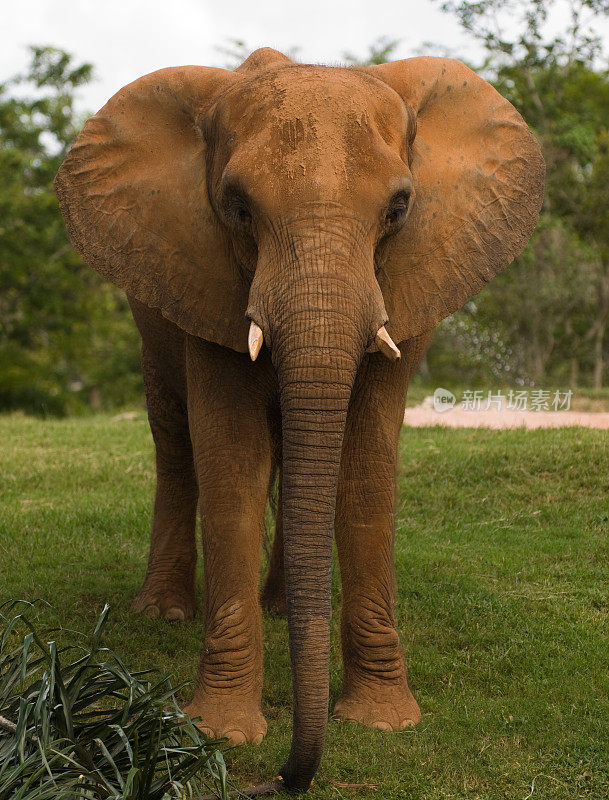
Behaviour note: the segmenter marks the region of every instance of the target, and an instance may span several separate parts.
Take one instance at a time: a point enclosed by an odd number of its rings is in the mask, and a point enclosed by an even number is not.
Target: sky
[[[433,42],[457,57],[476,61],[476,48],[451,15],[441,13],[439,0],[305,0],[102,0],[1,0],[0,60],[0,82],[25,68],[28,59],[27,44],[49,44],[62,48],[73,54],[78,62],[89,61],[94,64],[96,80],[80,92],[79,105],[83,110],[95,111],[122,86],[143,74],[163,67],[184,64],[226,66],[227,57],[217,50],[234,38],[243,40],[251,50],[261,46],[270,46],[283,51],[298,46],[297,60],[325,64],[338,63],[345,51],[364,57],[371,43],[382,36],[401,40],[393,58],[414,56],[424,42]],[[567,22],[562,0],[547,0],[557,6],[551,22],[559,27]],[[602,22],[605,38],[609,43],[609,23]]]
[[[95,111],[122,86],[141,75],[159,68],[184,64],[225,66],[228,58],[217,50],[231,38],[242,39],[252,50],[262,46],[270,46],[283,51],[299,45],[298,60],[320,63],[337,63],[345,50],[364,56],[373,41],[383,35],[402,40],[395,57],[409,57],[423,42],[431,40],[467,53],[468,43],[454,19],[440,12],[433,0],[385,0],[381,3],[369,0],[170,0],[21,0],[14,2],[2,0],[0,44],[0,82],[26,66],[28,44],[50,44],[65,49],[81,61],[90,61],[95,65],[96,82],[82,92],[81,103]]]

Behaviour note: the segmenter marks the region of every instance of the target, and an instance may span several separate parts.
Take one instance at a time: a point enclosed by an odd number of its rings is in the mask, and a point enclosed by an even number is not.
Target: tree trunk
[[[599,323],[596,330],[594,346],[594,368],[593,385],[596,390],[602,388],[603,382],[604,362],[603,345],[604,343],[605,323]]]

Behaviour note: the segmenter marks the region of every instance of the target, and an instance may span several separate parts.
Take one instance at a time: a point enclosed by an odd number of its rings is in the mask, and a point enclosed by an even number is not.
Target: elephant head
[[[542,198],[544,166],[538,145],[516,110],[487,83],[458,61],[441,58],[415,58],[362,69],[301,65],[270,49],[256,51],[235,71],[192,66],[159,70],[123,88],[87,123],[57,175],[56,190],[73,244],[91,266],[143,303],[156,308],[190,334],[256,357],[264,342],[269,349],[279,383],[283,444],[283,515],[286,582],[294,694],[294,726],[291,752],[281,774],[289,788],[307,789],[320,760],[327,722],[331,556],[336,494],[344,425],[355,375],[367,351],[398,357],[397,344],[429,329],[459,307],[522,250],[536,223]]]

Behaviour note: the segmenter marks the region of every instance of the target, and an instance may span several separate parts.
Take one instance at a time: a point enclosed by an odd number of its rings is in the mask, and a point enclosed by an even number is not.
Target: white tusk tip
[[[256,360],[262,346],[263,340],[263,333],[260,327],[252,320],[248,336],[248,349],[252,361]]]
[[[375,340],[375,342],[379,350],[390,360],[398,360],[401,356],[400,351],[391,338],[386,330],[385,326],[382,326],[377,333]]]

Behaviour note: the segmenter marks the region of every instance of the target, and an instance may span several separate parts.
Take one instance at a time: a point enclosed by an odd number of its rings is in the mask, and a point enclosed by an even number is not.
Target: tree
[[[52,187],[53,177],[82,124],[73,104],[76,90],[92,78],[91,64],[75,65],[68,53],[49,47],[32,47],[29,71],[0,85],[0,408],[20,408],[39,413],[62,413],[95,404],[126,401],[138,393],[139,343],[124,296],[85,266],[71,247]]]
[[[359,66],[365,66],[381,64],[392,60],[400,43],[400,39],[392,39],[387,36],[381,36],[370,45],[368,55],[362,59],[349,52],[344,52],[342,58],[348,64]]]
[[[454,13],[467,31],[485,48],[487,57],[480,69],[523,115],[540,140],[547,166],[546,194],[540,223],[527,249],[513,267],[489,285],[476,301],[479,322],[491,325],[494,314],[502,313],[510,319],[509,345],[519,357],[520,369],[530,380],[539,382],[547,378],[576,380],[583,377],[600,388],[606,368],[607,358],[606,330],[609,311],[609,232],[607,210],[609,202],[609,158],[606,151],[609,140],[609,72],[601,66],[602,42],[592,29],[596,16],[609,14],[609,0],[572,0],[568,3],[569,23],[563,36],[546,36],[546,25],[550,6],[542,0],[450,0],[441,4],[444,10]],[[505,30],[517,31],[508,39]]]

